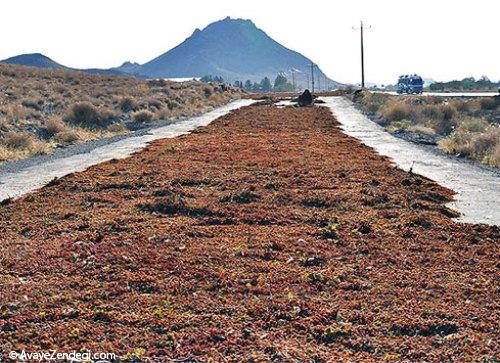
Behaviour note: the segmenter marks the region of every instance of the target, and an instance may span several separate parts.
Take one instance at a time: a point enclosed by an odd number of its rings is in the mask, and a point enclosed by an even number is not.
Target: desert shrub
[[[107,107],[103,106],[98,109],[99,119],[100,119],[99,126],[104,126],[104,124],[108,123],[113,120],[116,119],[117,115],[114,111]]]
[[[52,136],[66,130],[67,126],[60,118],[56,117],[53,117],[44,122],[44,126],[48,133]]]
[[[178,103],[176,100],[169,100],[167,104],[168,109],[170,110],[174,110],[180,107],[179,101]]]
[[[0,117],[0,131],[8,131],[9,127],[9,124],[6,118],[4,117]]]
[[[404,119],[403,120],[393,121],[388,124],[385,129],[390,132],[395,132],[401,130],[408,130],[412,123],[410,120]]]
[[[182,116],[191,116],[226,101],[239,92],[232,90],[222,93],[214,91],[212,93],[224,96],[213,101],[204,87],[213,88],[213,86],[192,81],[179,84],[162,80],[158,80],[150,82],[132,77],[119,77],[87,74],[66,70],[45,70],[5,64],[0,64],[0,82],[2,90],[0,94],[0,143],[2,150],[2,158],[19,158],[31,155],[31,151],[24,149],[13,149],[5,145],[3,134],[12,131],[21,131],[29,133],[35,141],[41,142],[35,135],[48,139],[47,144],[76,140],[75,132],[81,138],[74,143],[125,131],[121,126],[109,126],[116,122],[119,116],[127,113],[131,118],[133,113],[147,108],[154,113],[153,119],[161,118],[170,119]],[[57,116],[58,121],[48,120]],[[42,145],[36,142],[32,145]]]
[[[493,166],[500,166],[499,154],[500,144],[500,126],[490,126],[482,132],[473,132],[463,129],[458,129],[448,137],[440,141],[438,144],[440,148],[450,153],[460,153],[468,156],[474,159]]]
[[[373,112],[377,112],[381,107],[383,105],[387,102],[389,96],[384,94],[374,93],[364,90],[360,94],[359,98],[359,102],[366,107],[369,111]]]
[[[481,110],[481,105],[479,101],[479,100],[475,99],[477,100],[472,100],[466,101],[468,109],[467,111],[472,112]]]
[[[394,100],[391,100],[381,107],[380,112],[380,116],[385,119],[389,121],[397,121],[405,119],[411,119],[412,113],[410,106],[403,102],[398,101]]]
[[[500,167],[500,143],[497,143],[494,150],[489,154],[484,157],[483,162],[489,165],[497,167]]]
[[[29,149],[33,145],[34,141],[33,137],[29,134],[24,132],[8,132],[4,134],[2,142],[8,147],[14,149]]]
[[[484,132],[489,125],[487,121],[481,118],[475,117],[464,117],[458,120],[458,129],[462,131],[475,132]]]
[[[123,97],[119,102],[119,108],[124,112],[136,111],[138,108],[137,102],[132,98],[130,97]]]
[[[155,113],[155,119],[162,120],[166,120],[171,119],[173,115],[171,110],[170,112],[170,110],[166,108],[162,108]]]
[[[162,108],[162,103],[161,101],[157,99],[151,98],[152,99],[148,99],[147,104],[148,102],[148,107],[154,109],[158,110]]]
[[[67,119],[71,122],[77,124],[91,126],[95,126],[100,124],[101,118],[98,110],[95,106],[88,102],[80,102],[71,106]]]
[[[167,85],[169,83],[163,79],[153,79],[148,81],[148,85],[151,87],[163,87]]]
[[[469,112],[473,110],[473,105],[471,102],[458,100],[455,100],[449,103],[458,111],[461,112]]]
[[[213,93],[213,89],[214,88],[210,87],[207,86],[203,88],[203,93],[205,98],[209,98],[212,94]]]
[[[481,109],[486,110],[492,110],[496,108],[497,106],[495,99],[492,97],[487,97],[483,98],[480,98],[479,102]]]
[[[453,131],[457,124],[457,122],[454,116],[456,115],[457,111],[452,107],[448,105],[441,105],[440,108],[443,114],[443,118],[437,119],[431,121],[433,129],[438,133],[443,135],[447,135]]]
[[[123,124],[119,123],[115,123],[108,126],[107,130],[113,133],[124,133],[128,130],[127,129]]]
[[[55,135],[55,139],[61,143],[70,144],[77,143],[75,142],[81,141],[81,137],[77,130],[73,129],[68,129],[60,132]]]
[[[4,145],[0,143],[0,162],[2,162],[7,160],[11,160],[16,158],[16,153],[11,149]]]
[[[25,107],[35,109],[35,110],[40,111],[42,108],[43,103],[44,103],[42,99],[37,100],[33,99],[26,99],[21,102],[21,104]]]
[[[407,130],[413,132],[425,134],[429,135],[433,135],[436,133],[434,129],[428,126],[427,126],[420,124],[415,124],[417,125],[412,125],[408,126]]]
[[[436,105],[441,103],[442,101],[442,99],[440,97],[436,96],[424,96],[426,97],[422,97],[423,102],[428,103],[426,104],[431,104]]]
[[[433,124],[433,128],[437,131],[436,132],[442,135],[446,135],[452,132],[456,125],[456,121],[452,119],[448,119],[442,118],[444,119],[438,120]]]
[[[457,111],[452,105],[448,104],[444,104],[439,106],[442,113],[443,117],[444,120],[448,121],[455,117],[457,113]]]
[[[154,117],[155,116],[154,113],[148,110],[143,110],[135,112],[132,116],[132,118],[135,122],[142,123],[151,121]]]
[[[209,98],[209,99],[212,103],[213,106],[216,106],[221,104],[224,100],[224,96],[220,93],[213,93]]]
[[[32,115],[33,110],[29,110],[29,109],[19,104],[11,104],[13,105],[9,105],[6,109],[6,116],[10,121],[15,123],[17,121],[30,118],[30,115]]]
[[[495,149],[500,142],[500,126],[490,126],[482,133],[475,133],[471,140],[471,144],[472,154],[476,159],[481,160],[487,155],[491,154]]]
[[[440,106],[434,104],[430,104],[428,105],[424,105],[421,110],[421,113],[425,118],[434,119],[434,120],[443,118],[443,112]]]
[[[9,156],[9,159],[24,157],[31,155],[46,154],[50,152],[52,148],[51,144],[43,142],[26,132],[6,132],[0,140],[3,157]]]

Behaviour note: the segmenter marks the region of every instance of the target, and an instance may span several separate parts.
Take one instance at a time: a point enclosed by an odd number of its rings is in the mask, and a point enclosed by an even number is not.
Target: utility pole
[[[295,69],[292,68],[291,70],[292,78],[293,91],[297,90],[296,89],[295,76]]]
[[[367,27],[364,26],[363,21],[360,21],[360,34],[361,54],[361,87],[365,89],[365,81],[364,62],[364,28],[368,28],[367,29],[371,28],[371,26]],[[357,29],[353,27],[353,29],[355,29],[356,30]]]
[[[314,63],[311,62],[311,77],[312,93],[314,93],[314,83],[315,85],[314,80]]]
[[[365,86],[364,65],[364,51],[363,26],[363,22],[361,21],[360,33],[361,35],[361,64],[362,78],[362,82],[361,86],[364,90]]]

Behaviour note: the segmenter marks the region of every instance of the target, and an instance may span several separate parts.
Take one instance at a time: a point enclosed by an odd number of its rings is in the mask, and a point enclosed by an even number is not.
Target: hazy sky
[[[500,0],[453,1],[449,0],[421,0],[417,1],[389,0],[320,0],[316,1],[274,0],[174,0],[1,0],[0,7],[2,18],[0,25],[0,59],[23,53],[40,52],[67,66],[80,68],[117,66],[126,60],[144,63],[175,46],[191,34],[195,28],[203,28],[211,22],[227,16],[249,18],[278,42],[305,55],[315,61],[330,78],[343,82],[360,82],[360,59],[359,33],[352,29],[361,19],[372,28],[365,33],[366,81],[378,83],[395,82],[398,75],[405,73],[418,73],[425,77],[442,80],[485,75],[494,80],[500,80],[500,51],[498,33],[500,22]]]

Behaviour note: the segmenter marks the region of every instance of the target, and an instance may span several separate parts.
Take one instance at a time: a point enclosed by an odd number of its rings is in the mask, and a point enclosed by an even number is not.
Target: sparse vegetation
[[[396,100],[389,102],[383,106],[380,110],[380,116],[389,121],[399,121],[403,120],[408,119],[412,116],[412,113],[409,105],[402,103],[398,102]]]
[[[95,106],[88,102],[80,102],[71,106],[67,117],[67,121],[79,125],[85,125],[90,128],[95,127],[101,126],[101,122],[103,121],[103,117],[99,111]]]
[[[26,132],[13,132],[5,132],[0,140],[0,161],[3,161],[13,159],[17,159],[32,155],[46,154],[51,151],[52,147],[51,143],[45,143],[36,138],[32,135]]]
[[[367,112],[376,116],[377,120],[383,124],[389,132],[412,132],[432,138],[438,147],[449,153],[464,155],[492,166],[500,166],[499,156],[500,152],[500,139],[498,130],[500,122],[499,103],[499,97],[488,97],[457,99],[433,96],[424,97],[418,96],[395,96],[364,91],[355,101]]]
[[[139,107],[139,106],[135,100],[133,98],[129,97],[125,97],[120,100],[119,105],[120,109],[124,112],[128,112],[137,110]]]
[[[468,77],[461,80],[456,80],[448,82],[437,82],[430,85],[429,88],[432,91],[490,91],[494,90],[495,91],[500,88],[500,82],[493,82],[484,76],[477,80],[473,77]]]
[[[162,80],[144,80],[128,77],[97,75],[67,70],[50,70],[4,64],[0,64],[0,161],[22,158],[38,153],[50,152],[56,145],[65,145],[126,132],[124,121],[133,120],[139,122],[186,117],[208,111],[240,96],[240,91],[228,86],[212,85],[194,81],[179,83]],[[21,143],[23,137],[28,146],[20,147],[13,144]],[[20,133],[24,135],[14,137],[13,133]]]
[[[496,125],[489,125],[483,120],[479,119],[461,124],[451,135],[446,138],[442,139],[439,143],[440,148],[450,153],[464,155],[480,161],[488,165],[500,167],[500,126]]]
[[[140,110],[142,111],[138,111],[133,114],[132,118],[135,122],[142,123],[151,121],[154,117],[156,115],[152,112],[148,110]]]
[[[51,117],[44,123],[44,127],[47,131],[50,136],[53,136],[62,132],[66,130],[68,127],[60,118],[56,117]]]

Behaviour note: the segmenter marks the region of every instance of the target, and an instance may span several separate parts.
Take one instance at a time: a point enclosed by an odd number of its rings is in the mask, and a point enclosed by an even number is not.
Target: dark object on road
[[[300,107],[311,106],[313,103],[313,97],[311,93],[307,88],[298,98],[297,100],[298,104]]]

